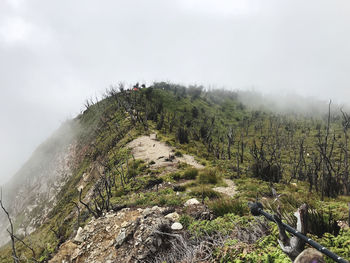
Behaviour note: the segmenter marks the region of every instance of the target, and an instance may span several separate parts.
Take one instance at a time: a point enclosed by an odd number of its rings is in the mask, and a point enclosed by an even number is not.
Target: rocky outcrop
[[[166,213],[170,209],[155,206],[155,207],[143,209],[133,209],[125,208],[118,212],[111,212],[100,218],[91,220],[84,228],[80,228],[75,238],[62,244],[58,252],[50,262],[143,262],[153,262],[157,258],[162,258],[166,254],[176,241],[182,239],[182,225],[178,222],[173,223],[174,213],[171,217]]]

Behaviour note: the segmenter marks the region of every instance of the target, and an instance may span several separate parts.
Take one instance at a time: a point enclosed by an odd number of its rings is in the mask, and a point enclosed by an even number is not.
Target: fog
[[[290,94],[316,98],[326,101],[332,99],[339,103],[346,103],[350,94],[348,73],[350,69],[350,1],[312,0],[308,1],[294,0],[171,0],[146,0],[113,1],[67,0],[56,1],[34,0],[1,0],[0,5],[0,146],[0,184],[6,181],[25,161],[36,147],[67,119],[76,116],[81,110],[85,99],[98,96],[111,84],[121,81],[128,83],[162,81],[169,81],[182,84],[200,84],[211,87],[224,87],[230,89],[253,89],[263,93],[286,96]]]

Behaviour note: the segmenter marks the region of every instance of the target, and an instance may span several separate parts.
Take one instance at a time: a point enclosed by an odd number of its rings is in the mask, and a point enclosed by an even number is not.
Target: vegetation
[[[183,204],[189,197],[199,197],[217,217],[213,220],[199,220],[183,213],[180,221],[191,235],[221,237],[224,243],[216,248],[214,255],[217,262],[288,262],[288,257],[278,248],[277,239],[278,234],[277,227],[254,219],[247,208],[247,202],[258,199],[263,201],[266,208],[280,214],[291,224],[295,224],[292,214],[300,204],[307,202],[312,208],[312,226],[321,226],[311,229],[312,237],[338,254],[350,259],[349,241],[350,237],[349,228],[335,230],[336,221],[348,221],[348,204],[350,196],[348,128],[350,121],[349,116],[343,111],[333,112],[329,103],[329,111],[324,117],[289,113],[280,114],[248,108],[241,103],[236,92],[221,90],[206,91],[200,86],[185,87],[164,82],[134,91],[127,90],[122,86],[108,90],[100,102],[87,101],[85,111],[75,119],[80,128],[77,136],[79,157],[73,175],[58,195],[58,201],[51,211],[48,220],[23,241],[31,244],[39,262],[46,262],[63,242],[73,236],[79,226],[83,226],[92,217],[99,217],[119,204],[130,207],[169,206],[182,209]],[[142,160],[135,160],[126,144],[138,136],[157,131],[157,138],[176,148],[174,156],[179,157],[189,153],[207,167],[199,170],[180,163],[175,172],[170,173],[154,167],[155,161],[146,163]],[[233,199],[229,199],[212,188],[223,183],[223,178],[234,179],[238,192]],[[17,241],[16,246],[17,254],[27,258],[32,258],[32,251]],[[5,246],[0,251],[0,262],[11,262],[11,247]],[[69,216],[77,208],[73,202],[83,204],[85,209],[74,216]],[[86,173],[91,175],[79,193],[76,189],[81,184]],[[89,192],[92,198],[87,198]]]

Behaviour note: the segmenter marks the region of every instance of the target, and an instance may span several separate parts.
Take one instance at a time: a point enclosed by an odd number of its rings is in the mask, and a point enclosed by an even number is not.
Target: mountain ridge
[[[296,204],[306,200],[321,209],[325,201],[328,207],[332,206],[338,220],[346,221],[347,187],[340,179],[344,175],[333,173],[329,182],[342,189],[331,190],[320,184],[321,180],[307,175],[308,169],[315,169],[313,160],[304,158],[308,154],[317,159],[317,140],[322,137],[326,123],[321,119],[291,115],[275,114],[249,109],[239,101],[235,92],[223,91],[206,91],[200,86],[185,87],[167,83],[156,83],[149,88],[138,86],[128,91],[122,86],[108,90],[102,100],[95,103],[88,100],[84,112],[61,128],[64,136],[60,139],[49,139],[52,143],[47,152],[38,150],[38,161],[33,159],[33,167],[51,171],[52,181],[41,181],[40,185],[30,183],[26,185],[29,192],[40,192],[40,186],[45,196],[38,199],[45,200],[42,205],[35,204],[40,213],[37,218],[30,217],[31,236],[18,230],[21,223],[19,219],[32,204],[23,197],[31,198],[25,192],[19,197],[18,186],[5,185],[18,198],[6,197],[15,204],[9,211],[14,215],[18,235],[35,247],[37,260],[44,262],[53,257],[64,243],[74,239],[80,227],[88,225],[92,217],[103,218],[121,205],[133,209],[145,209],[157,205],[167,208],[175,208],[181,216],[180,221],[188,235],[207,230],[201,222],[205,222],[211,227],[213,218],[197,218],[183,205],[188,198],[195,197],[202,200],[204,207],[198,208],[215,214],[217,230],[233,234],[233,228],[227,224],[231,220],[242,231],[244,224],[234,215],[240,215],[251,223],[246,202],[257,197],[271,199],[270,188],[271,184],[295,203],[291,205],[285,199],[281,204],[288,213],[297,208]],[[157,133],[157,140],[172,147],[173,151],[159,160],[147,160],[135,157],[128,145],[138,137]],[[231,236],[238,241],[238,254],[228,245],[231,252],[224,255],[220,251],[214,255],[217,260],[221,258],[244,258],[243,249],[247,244],[252,247],[252,257],[261,253],[266,254],[271,247],[263,248],[257,244],[249,243],[244,237]],[[214,190],[227,187],[226,180],[233,180],[238,194],[232,199]],[[332,131],[340,136],[338,140],[344,142],[341,125],[341,115],[332,115]],[[192,169],[185,161],[174,162],[187,155],[192,155],[205,169]],[[271,252],[274,259],[287,259],[285,255],[275,247]],[[9,262],[10,249],[5,247],[2,251],[1,262]],[[30,251],[17,243],[19,253],[30,259]],[[260,236],[274,244],[274,235],[270,232]],[[324,181],[328,178],[320,171],[315,171]],[[291,192],[296,190],[307,192],[299,196]],[[349,231],[345,229],[339,238],[346,237]],[[42,179],[48,174],[38,172],[38,176]],[[344,158],[340,151],[336,151],[337,158]],[[163,162],[165,166],[157,166],[152,163]],[[42,167],[41,162],[45,158],[47,167]],[[167,167],[172,165],[176,169],[167,171]],[[305,165],[295,165],[305,160]],[[339,169],[346,172],[344,164]],[[23,171],[30,170],[25,164]],[[338,250],[348,256],[345,250]],[[322,194],[324,201],[319,202]]]

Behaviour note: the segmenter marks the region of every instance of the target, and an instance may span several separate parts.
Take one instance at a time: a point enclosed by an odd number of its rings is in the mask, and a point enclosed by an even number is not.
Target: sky
[[[182,84],[200,84],[213,87],[224,87],[230,89],[253,89],[264,93],[285,94],[295,93],[304,96],[310,96],[325,100],[332,99],[340,103],[347,103],[350,93],[350,1],[346,0],[161,0],[62,0],[58,1],[36,0],[0,0],[0,160],[0,185],[9,179],[30,156],[31,152],[66,120],[80,113],[87,98],[100,97],[103,91],[111,85],[121,82],[128,84],[138,82],[150,84],[154,81],[169,81]]]

